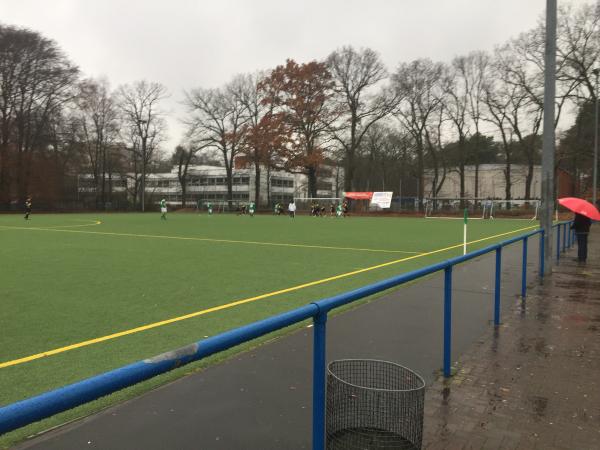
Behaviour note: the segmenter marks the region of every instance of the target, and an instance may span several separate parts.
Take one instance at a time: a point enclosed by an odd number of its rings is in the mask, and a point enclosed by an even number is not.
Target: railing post
[[[557,239],[556,252],[557,264],[560,258],[560,247],[561,241],[560,243],[561,237],[560,235],[561,231],[561,226],[560,222],[557,226]]]
[[[496,326],[500,325],[500,306],[501,284],[501,259],[502,247],[498,247],[496,250],[495,282],[494,301],[494,325]]]
[[[539,274],[541,279],[543,279],[544,275],[545,267],[544,267],[545,245],[545,230],[542,229],[540,235],[540,246],[539,253],[540,259],[539,266]]]
[[[562,248],[563,254],[566,250],[567,230],[567,223],[564,223],[563,226],[563,239]]]
[[[572,236],[570,230],[567,233],[567,248],[570,249],[572,241],[571,240]],[[568,224],[568,228],[570,225],[570,221]]]
[[[528,237],[523,238],[522,271],[522,279],[521,296],[524,300],[526,296],[527,280],[527,267],[528,245]]]
[[[313,346],[313,441],[312,450],[324,450],[325,446],[325,412],[326,362],[326,330],[327,312],[320,312],[314,317]]]
[[[444,348],[443,373],[445,378],[451,377],[451,355],[452,327],[452,266],[447,266],[444,271]]]

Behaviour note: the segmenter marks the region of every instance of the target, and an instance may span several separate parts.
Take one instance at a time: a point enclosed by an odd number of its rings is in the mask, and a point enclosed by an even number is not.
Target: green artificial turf
[[[460,244],[462,240],[462,221],[407,218],[333,218],[257,216],[170,214],[165,222],[155,213],[141,214],[36,214],[28,222],[18,215],[0,215],[0,253],[2,268],[0,272],[1,329],[0,364],[21,358],[213,307],[401,259],[407,260],[373,270],[262,299],[178,322],[0,369],[0,406],[131,363],[305,304],[310,302],[461,254],[462,247],[423,256],[416,255]],[[184,373],[185,369],[75,411],[0,438],[0,445],[6,445],[25,435],[127,397]],[[512,220],[474,221],[469,222],[469,242],[535,225],[533,222]],[[470,249],[480,248],[519,233],[471,244]]]

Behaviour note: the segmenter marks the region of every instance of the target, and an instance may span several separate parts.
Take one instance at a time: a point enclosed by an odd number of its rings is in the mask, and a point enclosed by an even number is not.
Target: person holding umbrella
[[[578,249],[578,262],[586,263],[587,258],[587,252],[588,238],[590,227],[592,222],[590,218],[576,212],[575,214],[574,220],[571,227],[576,233]]]
[[[578,248],[578,256],[577,260],[582,263],[585,263],[587,259],[587,248],[589,231],[593,220],[600,220],[600,214],[594,205],[582,199],[571,197],[558,199],[558,203],[575,213],[574,221],[571,227],[576,233]]]

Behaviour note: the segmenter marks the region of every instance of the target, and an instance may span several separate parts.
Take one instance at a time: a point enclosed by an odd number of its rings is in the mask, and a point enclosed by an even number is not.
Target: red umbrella
[[[564,198],[558,199],[559,204],[560,204],[573,212],[583,215],[593,220],[600,221],[600,213],[594,205],[582,199],[573,197],[568,197]]]

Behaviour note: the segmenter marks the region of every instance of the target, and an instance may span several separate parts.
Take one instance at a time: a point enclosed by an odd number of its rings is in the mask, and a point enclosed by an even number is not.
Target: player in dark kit
[[[25,206],[25,217],[24,215],[25,220],[29,220],[29,217],[31,213],[32,205],[32,201],[31,197],[29,197],[26,199]]]

